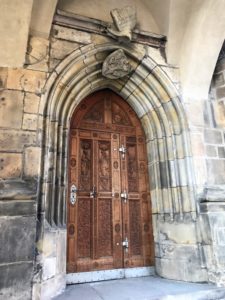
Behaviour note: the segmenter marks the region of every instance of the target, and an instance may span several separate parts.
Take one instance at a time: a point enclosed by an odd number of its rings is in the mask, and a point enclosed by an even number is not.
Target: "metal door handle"
[[[91,192],[90,190],[90,196],[91,198],[95,198],[97,195],[96,187],[94,185]]]
[[[78,190],[75,184],[72,184],[70,190],[70,201],[71,205],[74,205],[76,202],[77,198],[77,194]]]

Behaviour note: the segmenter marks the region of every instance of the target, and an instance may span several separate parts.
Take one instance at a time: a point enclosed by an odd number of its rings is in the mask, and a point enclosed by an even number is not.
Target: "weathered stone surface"
[[[39,289],[39,297],[35,298],[38,299],[47,300],[51,299],[52,295],[56,295],[61,293],[65,288],[66,287],[66,283],[65,276],[61,274],[47,280],[42,283],[40,288]]]
[[[205,129],[204,133],[205,141],[206,143],[213,144],[220,144],[224,141],[222,141],[222,136],[221,131],[217,130],[209,129]]]
[[[42,278],[44,280],[46,280],[55,276],[56,274],[56,257],[48,257],[44,259],[43,267],[43,271]]]
[[[118,37],[123,41],[131,41],[132,35],[132,30],[135,26],[137,21],[136,16],[136,11],[135,6],[134,6],[129,5],[122,8],[116,8],[110,11],[113,20],[114,26],[109,26],[108,29],[109,32]]]
[[[214,119],[216,123],[216,125],[219,127],[223,127],[224,129],[225,125],[225,102],[213,102],[213,113]]]
[[[202,134],[196,134],[198,133],[194,134],[195,133],[191,134],[191,139],[192,149],[193,155],[199,156],[203,156],[205,154],[205,150],[204,145],[203,138]]]
[[[8,74],[8,68],[4,68],[0,67],[0,90],[6,87],[7,78]]]
[[[81,31],[74,29],[66,28],[61,26],[55,25],[53,27],[53,37],[64,40],[75,42],[82,44],[89,44],[92,42],[91,39],[91,34],[87,33],[88,32]]]
[[[8,71],[7,86],[8,89],[19,90],[36,93],[41,93],[43,92],[43,88],[46,80],[46,73],[44,72],[30,70],[22,69],[9,69]]]
[[[5,130],[0,132],[0,148],[2,151],[6,150],[20,152],[23,150],[24,146],[29,145],[35,145],[36,141],[36,133],[24,131],[10,130]]]
[[[25,94],[24,105],[24,112],[27,113],[34,113],[34,114],[38,113],[39,105],[40,101],[40,97],[32,93],[27,93]]]
[[[219,61],[217,64],[215,69],[215,73],[221,72],[221,71],[225,70],[225,58],[224,58],[220,60]]]
[[[23,101],[24,96],[23,92],[15,91],[11,91],[3,90],[5,91],[0,91],[0,127],[17,128],[21,128],[22,119]]]
[[[218,74],[214,74],[213,78],[213,82],[216,87],[223,85],[225,83],[224,78],[224,76],[222,72]]]
[[[25,261],[31,261],[34,257],[35,234],[36,230],[36,216],[31,217],[7,217],[9,218],[1,217],[0,220],[0,245],[4,245],[4,247],[0,247],[0,259],[1,263],[5,263]]]
[[[189,281],[194,282],[204,282],[208,280],[207,272],[206,269],[202,269],[199,263],[200,262],[195,260],[192,262],[188,262],[181,259],[176,258],[176,260],[173,260],[161,258],[156,258],[156,270],[157,274],[165,278],[177,280]]]
[[[187,117],[188,121],[191,125],[200,126],[204,126],[204,101],[200,100],[198,101],[191,101],[190,103],[186,103],[185,106],[185,110],[187,114]],[[196,113],[197,112],[199,113]]]
[[[16,180],[0,180],[0,199],[3,200],[24,200],[29,199],[29,200],[38,198],[37,197],[36,193],[37,191],[37,181],[29,178],[29,181],[27,178],[26,181],[20,179]]]
[[[208,180],[208,184],[225,184],[225,171],[224,173],[225,167],[225,160],[213,159],[207,159],[207,169],[208,177],[207,175]]]
[[[0,178],[3,179],[20,177],[21,176],[22,168],[22,154],[16,153],[0,153],[0,167],[1,173]]]
[[[217,150],[215,146],[207,145],[206,148],[206,155],[209,157],[217,157]]]
[[[26,300],[31,299],[31,284],[33,272],[33,263],[31,262],[21,262],[19,263],[0,265],[0,298],[3,299],[17,300],[20,299]]]
[[[39,147],[29,147],[25,149],[25,160],[24,171],[24,175],[27,177],[34,177],[39,175],[40,169],[41,150]]]
[[[38,116],[35,114],[30,114],[24,113],[23,120],[23,122],[22,129],[27,130],[36,130],[37,128],[37,124]]]
[[[0,216],[17,216],[21,215],[24,216],[35,215],[36,213],[36,209],[37,205],[35,201],[23,200],[14,200],[16,201],[10,200],[11,201],[2,200],[4,201],[0,201]]]
[[[49,43],[48,39],[46,39],[39,37],[30,36],[28,43],[25,64],[26,68],[29,69],[48,72],[48,49]]]
[[[218,154],[219,158],[225,158],[225,148],[223,147],[218,147]]]
[[[79,48],[80,44],[73,42],[52,38],[51,41],[51,46],[50,55],[51,59],[55,59],[60,60],[64,59],[64,58],[76,49]]]
[[[67,242],[67,231],[62,229],[58,231],[57,236],[57,250],[56,248],[57,253],[56,260],[57,258],[56,265],[56,272],[59,274],[65,274],[66,272],[66,261],[67,245],[66,240]]]
[[[219,87],[221,88],[217,88],[216,91],[216,95],[218,99],[225,98],[225,87]]]

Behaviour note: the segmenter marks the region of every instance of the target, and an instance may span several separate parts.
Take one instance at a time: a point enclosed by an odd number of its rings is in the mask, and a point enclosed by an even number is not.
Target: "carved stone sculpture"
[[[102,71],[103,76],[112,79],[116,79],[121,78],[127,75],[132,71],[132,67],[129,62],[123,50],[122,49],[118,49],[109,55],[105,60],[103,64]]]
[[[126,6],[126,7],[119,9],[113,9],[110,13],[112,17],[114,26],[109,27],[108,30],[110,33],[118,37],[123,41],[131,41],[132,33],[132,29],[135,27],[136,23],[136,12],[135,7],[131,6]]]

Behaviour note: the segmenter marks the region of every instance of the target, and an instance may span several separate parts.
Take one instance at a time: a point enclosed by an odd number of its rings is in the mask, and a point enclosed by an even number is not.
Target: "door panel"
[[[77,189],[75,203],[71,203],[69,196],[68,201],[68,235],[67,258],[67,272],[80,272],[96,270],[103,270],[127,267],[138,267],[152,265],[154,256],[150,201],[148,181],[147,162],[145,143],[145,138],[139,121],[132,109],[118,96],[108,90],[94,93],[83,101],[74,114],[71,125],[69,177],[69,191],[74,184]]]

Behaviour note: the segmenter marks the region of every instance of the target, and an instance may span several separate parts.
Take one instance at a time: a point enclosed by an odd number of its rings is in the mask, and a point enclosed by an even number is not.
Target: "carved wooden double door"
[[[83,100],[73,115],[71,124],[70,147],[69,176],[68,219],[67,262],[67,273],[78,272],[147,266],[153,265],[153,242],[150,201],[148,181],[147,163],[145,139],[141,125],[136,115],[127,103],[117,95],[109,90],[104,90],[95,93]]]

